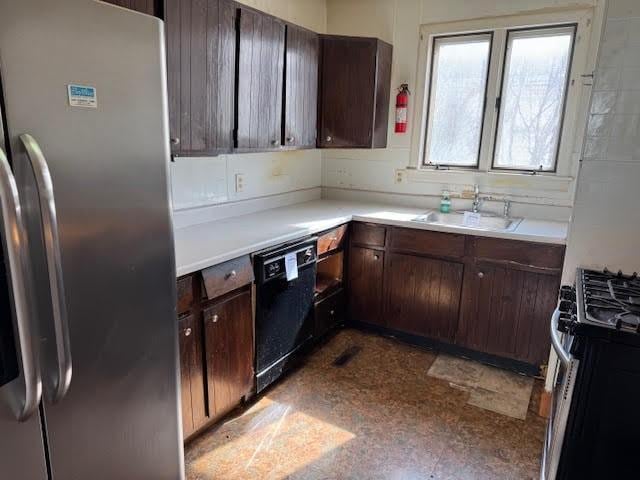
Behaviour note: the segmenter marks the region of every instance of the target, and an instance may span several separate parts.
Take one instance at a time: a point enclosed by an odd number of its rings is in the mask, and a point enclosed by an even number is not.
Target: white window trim
[[[579,119],[583,86],[582,77],[589,63],[590,37],[594,12],[593,8],[579,8],[545,13],[480,19],[467,21],[421,25],[420,32],[415,108],[413,121],[416,128],[412,129],[410,162],[408,169],[417,170],[413,177],[420,176],[447,181],[447,177],[460,176],[445,174],[464,171],[473,176],[476,183],[483,176],[495,179],[514,175],[528,177],[533,187],[545,182],[542,177],[552,176],[566,179],[567,186],[575,175],[578,166],[583,124]],[[576,23],[575,41],[567,92],[564,120],[562,126],[556,172],[540,172],[535,175],[493,168],[493,146],[497,119],[496,110],[491,108],[500,90],[507,29],[567,24]],[[491,54],[485,118],[485,126],[489,127],[483,129],[479,168],[460,167],[449,167],[445,170],[438,170],[422,163],[425,154],[428,93],[433,41],[433,36],[469,33],[483,33],[494,29],[493,46]]]
[[[424,141],[425,157],[420,159],[421,165],[427,168],[435,168],[434,164],[425,165],[423,160],[427,160],[426,156],[426,152],[433,138],[431,129],[426,127],[431,119],[433,120],[434,103],[435,99],[431,93],[428,96],[426,90],[424,93],[426,98],[427,108],[426,112]],[[493,31],[477,32],[471,35],[454,35],[438,36],[438,40],[442,39],[446,42],[469,38],[473,41],[478,41],[479,37],[484,37],[488,38],[490,49],[493,42]],[[428,74],[432,83],[428,84],[425,80],[425,85],[429,91],[433,90],[433,83],[438,74],[432,76],[431,68],[438,63],[438,58],[433,51],[432,54],[433,58],[429,57],[429,70]],[[479,163],[476,165],[465,165],[451,166],[451,168],[470,169],[478,169]],[[485,114],[482,114],[482,119],[480,129],[482,132],[485,120]],[[481,151],[478,148],[476,161],[480,161]],[[431,40],[432,43],[431,48],[436,44],[433,38]],[[487,69],[486,81],[488,81],[489,73]],[[484,104],[485,113],[488,109]],[[484,136],[479,139],[481,144]],[[488,82],[484,88],[488,88]],[[444,166],[450,168],[449,164]],[[491,49],[488,53],[491,54]]]

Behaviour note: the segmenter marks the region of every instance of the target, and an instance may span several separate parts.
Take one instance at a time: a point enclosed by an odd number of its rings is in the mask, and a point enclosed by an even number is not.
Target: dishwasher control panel
[[[257,278],[263,281],[267,281],[285,275],[286,271],[285,266],[285,255],[295,252],[297,260],[297,267],[301,268],[312,263],[315,263],[317,259],[317,252],[316,241],[300,244],[281,249],[268,253],[257,256],[258,264]]]

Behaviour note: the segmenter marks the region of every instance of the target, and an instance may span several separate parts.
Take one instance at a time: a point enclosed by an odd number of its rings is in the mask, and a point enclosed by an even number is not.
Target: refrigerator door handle
[[[4,233],[7,265],[9,269],[9,280],[11,287],[16,325],[17,345],[24,386],[23,398],[18,398],[12,406],[17,421],[25,421],[36,411],[40,402],[42,389],[31,329],[30,306],[27,296],[27,287],[28,271],[27,267],[28,257],[26,250],[28,244],[22,219],[20,202],[16,182],[4,152],[0,148],[0,205],[2,216],[2,226]]]
[[[36,183],[40,208],[40,217],[43,233],[49,284],[52,304],[57,364],[57,376],[52,392],[45,391],[48,401],[53,404],[57,403],[64,398],[69,388],[72,377],[72,364],[64,286],[55,200],[51,175],[45,158],[36,140],[30,134],[21,134],[20,138],[32,168]]]

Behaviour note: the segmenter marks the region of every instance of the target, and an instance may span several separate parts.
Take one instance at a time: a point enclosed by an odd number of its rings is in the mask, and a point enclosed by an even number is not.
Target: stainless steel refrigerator
[[[161,20],[91,0],[0,0],[0,66],[1,96],[0,182],[2,255],[0,281],[0,478],[20,480],[179,479],[184,477],[182,439],[179,413],[175,267],[168,178],[169,149],[163,28]]]

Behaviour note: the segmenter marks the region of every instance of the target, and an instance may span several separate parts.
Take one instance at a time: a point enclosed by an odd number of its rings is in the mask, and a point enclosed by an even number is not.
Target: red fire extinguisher
[[[408,105],[410,92],[408,88],[408,84],[403,84],[399,87],[396,102],[396,114],[395,133],[404,133],[407,131],[408,111]]]

